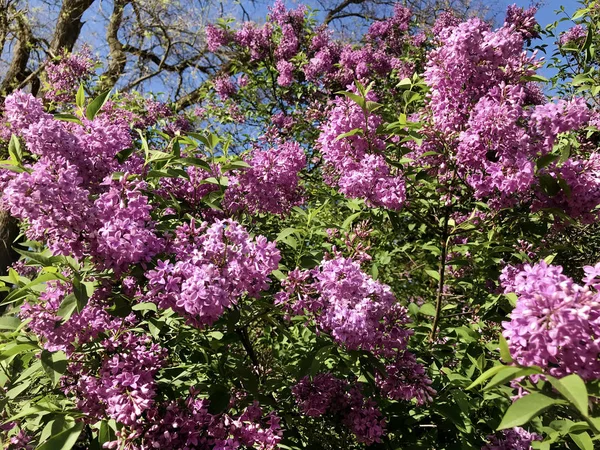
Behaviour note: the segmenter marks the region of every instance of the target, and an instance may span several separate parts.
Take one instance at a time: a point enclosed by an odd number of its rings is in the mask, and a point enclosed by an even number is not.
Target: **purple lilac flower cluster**
[[[175,262],[168,261],[159,261],[155,269],[147,272],[145,276],[149,279],[147,299],[166,309],[170,307],[175,311],[181,314],[194,326],[201,327],[211,324],[221,316],[225,309],[235,305],[243,293],[255,298],[269,286],[269,274],[278,267],[280,255],[274,244],[269,242],[262,235],[252,239],[244,227],[233,220],[217,220],[211,225],[204,223],[198,227],[185,225],[178,228],[172,246]]]
[[[339,419],[355,436],[357,441],[369,445],[381,441],[381,437],[385,434],[385,422],[375,402],[364,397],[358,384],[350,385],[347,381],[339,379],[328,373],[316,375],[312,381],[309,377],[302,378],[291,390],[301,411],[308,416],[317,417],[328,415]]]
[[[367,43],[360,48],[332,39],[330,32],[324,27],[311,36],[306,29],[306,7],[300,6],[293,10],[287,10],[283,1],[277,0],[270,10],[267,22],[261,26],[251,22],[245,22],[239,30],[233,31],[214,25],[209,25],[206,30],[206,39],[209,50],[218,51],[222,46],[237,45],[249,53],[251,60],[255,61],[273,55],[278,73],[277,81],[280,86],[289,86],[294,80],[305,79],[312,82],[330,85],[344,86],[351,83],[356,79],[365,81],[375,74],[382,76],[388,75],[393,69],[407,69],[400,57],[404,55],[407,45],[423,45],[423,34],[413,37],[409,35],[411,12],[404,7],[396,4],[392,18],[374,23],[370,28],[366,37]],[[307,57],[297,60],[293,58],[304,50]]]
[[[450,149],[450,156],[461,176],[471,185],[477,198],[486,198],[491,206],[499,208],[533,200],[534,209],[560,207],[574,217],[588,222],[596,219],[598,213],[593,211],[598,202],[596,158],[572,153],[568,161],[552,162],[542,169],[536,168],[539,159],[553,151],[559,134],[579,129],[590,121],[590,110],[582,98],[547,102],[536,85],[523,81],[524,77],[534,75],[539,63],[534,55],[527,56],[523,49],[524,40],[536,36],[535,9],[523,10],[514,6],[509,9],[504,26],[494,31],[485,23],[476,18],[463,23],[445,25],[440,35],[440,46],[429,53],[424,79],[431,88],[428,105],[432,129],[443,132],[444,138],[440,140],[439,134],[432,134],[410,157],[418,158],[422,150],[443,153]],[[539,182],[542,177],[550,177],[557,184],[564,183],[572,190],[591,190],[594,194],[582,201],[581,196],[568,195],[568,189],[562,189],[558,196],[550,195]]]
[[[191,393],[185,400],[168,402],[157,404],[146,412],[147,422],[129,428],[124,428],[117,433],[117,440],[107,443],[105,448],[114,449],[141,450],[155,448],[166,448],[196,450],[233,450],[247,448],[262,450],[276,450],[281,439],[280,419],[273,413],[264,415],[262,410],[256,403],[244,409],[238,417],[225,414],[215,415],[208,412],[209,400],[197,398],[195,390],[191,388]]]
[[[282,215],[288,213],[291,208],[303,202],[303,192],[300,185],[299,172],[306,167],[306,158],[304,150],[299,144],[290,141],[281,143],[275,147],[265,150],[256,149],[251,152],[247,161],[251,167],[246,170],[237,171],[234,175],[229,177],[229,186],[225,194],[224,205],[231,211],[245,210],[255,214],[260,212]]]
[[[109,315],[104,308],[104,303],[107,293],[104,289],[97,289],[84,308],[78,312],[74,312],[67,322],[58,315],[59,308],[65,297],[73,293],[72,285],[56,280],[47,281],[47,288],[39,295],[40,302],[36,303],[25,302],[22,306],[19,314],[22,319],[31,319],[27,327],[41,339],[44,348],[52,352],[61,350],[70,355],[77,347],[91,341],[107,330],[116,330],[123,324],[123,320]]]
[[[581,43],[586,37],[589,31],[582,25],[579,24],[574,26],[565,32],[561,34],[559,39],[559,43],[564,46],[568,44],[573,44],[577,45]]]
[[[386,143],[376,135],[376,130],[383,120],[375,114],[366,114],[356,102],[346,98],[337,98],[331,108],[328,119],[321,127],[321,133],[317,141],[325,162],[326,182],[331,185],[337,185],[341,193],[351,198],[364,198],[371,206],[380,206],[396,210],[401,208],[405,200],[405,187],[403,177],[388,165],[384,158]],[[367,100],[375,101],[376,97],[370,92]]]
[[[542,440],[542,437],[535,433],[531,433],[520,427],[517,427],[502,431],[502,436],[492,435],[488,436],[489,443],[484,446],[481,450],[530,450],[532,449],[531,445],[532,441]]]
[[[537,365],[547,370],[551,376],[561,377],[574,372],[586,380],[600,379],[600,344],[597,338],[600,332],[600,298],[597,290],[600,265],[585,267],[587,275],[583,285],[576,284],[572,279],[562,274],[562,266],[549,266],[543,261],[534,265],[525,265],[520,272],[511,275],[509,267],[504,269],[505,275],[503,282],[506,292],[515,292],[518,297],[517,305],[511,314],[511,321],[503,323],[504,330],[503,334],[507,340],[512,356],[518,364],[525,366]]]
[[[435,392],[430,386],[431,382],[423,368],[406,348],[411,332],[403,326],[409,322],[405,308],[399,305],[389,287],[374,280],[362,271],[358,262],[339,256],[322,261],[320,266],[310,271],[295,270],[290,272],[288,278],[282,282],[284,290],[276,295],[276,302],[283,305],[296,315],[307,314],[314,320],[319,330],[330,333],[334,340],[350,349],[359,349],[370,352],[375,356],[385,361],[385,373],[378,373],[377,383],[383,393],[393,399],[409,401],[413,399],[420,404],[430,401]]]
[[[161,239],[155,233],[154,224],[150,216],[151,207],[142,191],[145,185],[128,181],[125,175],[120,182],[109,177],[115,171],[129,172],[141,169],[136,159],[121,165],[115,156],[132,145],[128,124],[120,122],[112,122],[101,116],[91,121],[84,119],[82,124],[62,122],[43,112],[42,103],[28,94],[17,92],[6,99],[6,115],[11,122],[12,131],[23,139],[28,149],[38,159],[26,165],[27,170],[19,173],[5,173],[1,203],[14,217],[28,222],[27,237],[47,242],[53,252],[78,258],[91,255],[101,267],[113,269],[117,272],[125,271],[130,265],[148,261],[161,250]]]
[[[48,85],[44,97],[48,100],[60,103],[72,102],[81,83],[87,80],[92,76],[94,67],[96,63],[91,56],[89,48],[85,47],[80,51],[72,53],[66,51],[55,60],[46,64],[45,69]]]
[[[539,37],[538,24],[535,18],[538,8],[534,6],[527,9],[520,8],[516,4],[508,5],[504,26],[511,26],[526,39],[531,39]]]

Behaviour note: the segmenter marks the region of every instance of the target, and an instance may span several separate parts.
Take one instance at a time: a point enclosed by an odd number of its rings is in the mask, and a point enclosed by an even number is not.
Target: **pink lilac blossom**
[[[205,36],[208,50],[212,52],[216,51],[221,47],[229,44],[231,40],[231,36],[227,30],[217,26],[210,24],[208,24],[205,29]]]
[[[236,93],[237,89],[233,83],[230,77],[226,76],[221,76],[216,78],[213,82],[214,84],[214,88],[218,96],[223,100],[228,99]]]
[[[579,24],[574,26],[567,31],[561,34],[559,40],[560,45],[575,44],[579,44],[584,40],[588,33],[587,28]]]
[[[281,32],[282,34],[278,45],[275,51],[275,57],[280,60],[286,61],[293,57],[297,54],[299,46],[298,36],[297,38],[296,32],[293,26],[289,24],[285,24],[281,26]]]
[[[107,101],[97,115],[106,118],[111,122],[116,123],[123,123],[128,127],[132,129],[132,133],[134,133],[133,129],[144,129],[156,125],[159,120],[171,117],[173,113],[167,105],[151,98],[145,98],[128,93],[122,93],[112,97]]]
[[[96,290],[84,308],[79,312],[74,312],[67,322],[57,314],[60,306],[66,296],[73,293],[73,287],[64,282],[51,280],[47,282],[47,287],[39,296],[40,302],[33,303],[25,302],[21,307],[19,315],[23,319],[29,318],[28,328],[36,334],[41,340],[45,349],[52,352],[63,350],[69,355],[80,346],[96,338],[107,330],[116,329],[122,324],[123,320],[111,316],[104,310],[103,305],[104,298],[107,294],[105,290],[101,289]]]
[[[501,436],[495,435],[491,435],[487,437],[489,442],[480,450],[530,450],[532,449],[531,445],[532,441],[541,441],[543,438],[537,434],[529,432],[520,427],[518,427],[501,431]]]
[[[378,374],[377,383],[384,394],[393,399],[407,401],[415,398],[418,404],[430,401],[435,392],[430,386],[431,382],[427,376],[423,368],[406,348],[411,331],[403,326],[409,322],[406,309],[397,304],[396,300],[389,287],[374,280],[362,271],[358,262],[337,255],[323,261],[320,266],[310,271],[295,270],[290,272],[287,279],[282,282],[283,290],[276,295],[276,303],[297,315],[305,314],[312,318],[320,331],[327,332],[339,343],[352,350],[361,349],[385,360],[385,373]]]
[[[371,25],[366,35],[366,39],[388,47],[393,51],[400,52],[406,40],[406,35],[409,29],[410,21],[412,14],[410,10],[398,3],[394,7],[394,16],[386,20],[376,22]]]
[[[461,21],[456,17],[454,13],[450,12],[442,12],[436,20],[434,25],[431,31],[434,36],[439,36],[440,38],[444,38],[441,36],[442,32],[446,33],[450,33],[452,28],[456,27]]]
[[[513,27],[518,32],[526,39],[539,38],[538,25],[539,25],[535,18],[535,14],[537,13],[537,7],[533,6],[527,9],[519,7],[515,4],[508,6],[504,25]]]
[[[20,429],[15,435],[11,436],[8,442],[8,446],[4,448],[7,450],[33,450],[35,447],[29,443],[33,440],[33,437],[27,433],[24,429]]]
[[[162,251],[163,241],[155,234],[153,221],[150,215],[152,208],[146,196],[141,191],[147,187],[144,182],[129,183],[124,180],[128,177],[124,176],[122,181],[111,180],[109,190],[100,196],[94,203],[97,218],[101,224],[98,228],[95,235],[95,246],[92,252],[98,261],[99,265],[119,273],[125,270],[132,264],[149,262],[154,256]]]
[[[544,147],[544,153],[551,151],[558,134],[568,131],[575,130],[588,123],[591,115],[584,98],[574,98],[570,100],[560,100],[555,103],[550,102],[545,104],[535,106],[530,115],[530,125],[533,131],[543,139]]]
[[[145,412],[152,408],[156,391],[155,374],[165,363],[166,351],[150,341],[149,337],[136,335],[132,332],[117,333],[101,342],[104,351],[101,355],[100,367],[95,370],[96,362],[90,365],[86,364],[84,353],[69,363],[67,379],[64,383],[66,392],[76,397],[78,409],[94,418],[100,418],[105,415],[121,424],[132,426],[140,423]]]
[[[292,389],[293,394],[300,409],[305,414],[312,417],[319,417],[327,414],[339,418],[342,422],[356,437],[357,441],[369,445],[381,441],[381,437],[385,434],[385,422],[374,401],[364,397],[358,385],[351,386],[348,382],[334,377],[328,373],[316,375],[312,381],[307,376],[299,381]]]
[[[252,240],[247,231],[234,220],[216,220],[209,228],[206,223],[198,227],[194,226],[179,230],[172,247],[175,252],[176,262],[159,261],[155,269],[145,273],[149,281],[147,298],[165,309],[170,307],[182,315],[194,326],[201,327],[211,324],[223,314],[224,310],[236,304],[240,296],[245,293],[252,297],[256,297],[269,286],[269,274],[278,267],[280,255],[274,243],[270,243],[261,235]]]
[[[72,53],[64,52],[56,61],[46,64],[45,71],[48,82],[48,89],[43,96],[47,99],[56,102],[72,102],[75,98],[75,94],[79,87],[80,83],[87,80],[92,76],[95,63],[91,56],[89,49],[87,47],[78,52]]]
[[[540,190],[536,193],[537,197],[532,205],[533,210],[538,210],[544,208],[558,208],[563,211],[570,217],[577,219],[584,223],[594,223],[600,218],[600,211],[596,210],[600,202],[600,154],[594,152],[586,159],[576,159],[572,158],[566,161],[559,167],[550,167],[545,172],[555,179],[563,180],[568,187],[567,191],[561,189],[556,195],[550,196]]]
[[[11,212],[12,216],[28,222],[26,233],[29,239],[47,241],[50,249],[55,253],[81,257],[89,248],[89,237],[93,230],[93,220],[90,221],[88,214],[92,209],[89,193],[83,186],[83,181],[74,165],[57,156],[51,161],[44,156],[33,165],[31,173],[27,171],[18,174],[5,185],[2,197],[2,205]]]
[[[237,44],[249,50],[252,60],[259,60],[267,55],[272,46],[272,38],[273,28],[272,24],[268,23],[259,28],[257,25],[251,22],[245,22],[242,26],[242,28],[235,32],[235,40]]]
[[[277,80],[278,84],[283,87],[288,86],[292,83],[293,79],[293,70],[294,68],[292,63],[284,60],[278,61],[276,66],[279,73]]]
[[[273,413],[263,415],[262,409],[257,403],[245,408],[238,417],[227,414],[214,415],[208,412],[209,400],[196,398],[196,391],[192,389],[190,395],[184,400],[167,402],[156,404],[145,413],[149,424],[141,424],[120,430],[117,434],[117,439],[107,444],[106,447],[112,449],[122,448],[130,450],[141,450],[153,448],[167,448],[196,450],[233,450],[245,448],[253,448],[263,450],[275,450],[281,440],[282,433],[279,418]]]
[[[535,157],[539,149],[532,144],[532,140],[524,128],[518,125],[524,115],[523,105],[525,96],[524,89],[520,86],[508,86],[502,84],[490,90],[488,94],[480,99],[472,111],[465,131],[460,134],[456,157],[463,167],[470,167],[469,183],[475,188],[475,195],[480,198],[488,196],[496,190],[504,197],[509,197],[515,194],[528,191],[534,181]]]
[[[491,31],[489,25],[476,18],[447,29],[441,34],[441,46],[429,53],[425,73],[425,81],[431,88],[429,96],[429,105],[434,123],[439,130],[449,134],[461,130],[469,116],[470,111],[474,104],[492,88],[503,82],[507,84],[518,84],[523,76],[532,75],[536,64],[535,56],[527,56],[523,50],[523,36],[510,27],[503,27],[495,31]]]
[[[297,28],[301,27],[303,24],[307,9],[305,5],[299,5],[297,9],[290,10],[286,8],[284,2],[281,0],[276,0],[273,5],[269,7],[268,20],[273,22],[282,27],[286,24],[290,24]]]
[[[405,201],[405,188],[402,176],[394,174],[384,158],[386,147],[385,142],[376,135],[376,129],[382,122],[381,118],[374,114],[365,114],[358,104],[346,98],[338,98],[334,102],[327,121],[321,127],[321,133],[317,141],[326,165],[326,182],[331,185],[338,185],[341,193],[351,198],[364,198],[370,205],[385,207],[391,209],[400,209]],[[342,134],[354,132],[354,134],[339,138]],[[374,95],[369,95],[369,100],[375,100]]]
[[[240,170],[234,175],[230,177],[229,186],[225,194],[224,205],[232,211],[243,209],[255,214],[261,212],[282,215],[287,214],[291,208],[303,202],[299,173],[306,165],[306,157],[303,148],[296,142],[288,141],[266,150],[254,149],[247,160],[251,167],[246,170]]]
[[[18,133],[26,129],[31,125],[38,122],[45,117],[47,118],[52,116],[44,112],[42,100],[34,97],[30,94],[19,90],[6,97],[4,104],[4,114],[11,128],[14,132]]]
[[[212,167],[212,173],[200,167],[194,166],[189,166],[184,169],[187,174],[187,178],[182,177],[172,178],[161,178],[160,183],[161,187],[156,191],[165,198],[170,198],[171,195],[184,200],[192,207],[199,207],[203,198],[211,192],[219,191],[219,186],[215,184],[205,182],[209,177],[219,176],[219,168],[216,166]]]
[[[562,266],[549,266],[543,261],[534,265],[525,265],[522,271],[516,274],[513,281],[505,284],[505,292],[515,292],[518,297],[517,304],[511,315],[511,320],[502,324],[504,328],[503,336],[507,339],[511,353],[516,362],[524,366],[537,365],[547,370],[551,376],[561,377],[574,372],[586,380],[600,379],[600,344],[597,337],[600,333],[600,301],[597,291],[590,289],[595,277],[588,275],[585,285],[575,284],[572,279],[562,274]]]

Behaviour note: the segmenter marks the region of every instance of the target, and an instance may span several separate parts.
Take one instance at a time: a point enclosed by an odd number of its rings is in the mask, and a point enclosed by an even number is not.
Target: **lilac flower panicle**
[[[274,243],[270,243],[261,235],[252,240],[247,231],[234,220],[216,220],[209,228],[206,224],[199,227],[191,227],[179,228],[172,249],[175,253],[175,262],[167,261],[159,261],[156,268],[146,273],[149,283],[148,300],[156,302],[165,309],[170,307],[175,311],[181,314],[192,324],[199,327],[211,324],[221,316],[225,309],[237,303],[239,297],[244,294],[256,297],[269,286],[269,274],[278,267],[280,255]]]
[[[230,176],[229,187],[225,194],[224,205],[232,211],[246,210],[252,213],[271,213],[281,215],[287,214],[292,207],[299,205],[303,202],[303,191],[300,181],[299,173],[306,167],[306,157],[303,148],[296,142],[288,141],[266,150],[254,149],[247,160],[251,167],[246,170],[240,170],[235,175]]]
[[[503,334],[507,340],[511,354],[516,362],[524,366],[537,365],[547,370],[550,375],[560,377],[575,373],[587,380],[594,380],[600,378],[600,343],[597,338],[600,332],[600,298],[597,292],[587,284],[581,285],[574,283],[572,279],[562,274],[562,266],[550,266],[542,261],[534,265],[525,265],[521,271],[514,275],[514,281],[505,282],[506,292],[515,292],[518,297],[517,304],[511,315],[511,320],[503,323],[504,330]]]
[[[564,46],[568,44],[572,44],[576,45],[582,42],[586,37],[588,33],[587,28],[580,24],[577,24],[565,32],[560,35],[559,41],[560,45]]]
[[[357,441],[369,445],[380,441],[385,432],[385,422],[374,401],[364,397],[359,386],[352,386],[346,381],[339,379],[328,373],[316,375],[312,381],[306,376],[292,388],[292,392],[301,411],[305,414],[312,417],[318,417],[328,414],[339,417],[344,425],[355,435]]]
[[[540,441],[544,438],[535,433],[530,433],[522,428],[519,427],[501,431],[501,436],[493,435],[488,436],[489,443],[483,446],[481,450],[530,450],[532,449],[531,445],[532,441]]]
[[[365,116],[359,105],[349,99],[343,98],[336,99],[330,112],[328,121],[321,127],[321,133],[317,141],[326,164],[326,183],[339,186],[341,193],[351,198],[364,198],[369,204],[394,209],[400,209],[405,201],[405,186],[402,176],[394,173],[383,157],[386,147],[383,140],[376,136],[375,130],[382,122],[381,118],[374,114],[370,114],[365,121]],[[339,139],[340,136],[358,129],[362,131]],[[370,96],[369,100],[374,100],[374,96]]]

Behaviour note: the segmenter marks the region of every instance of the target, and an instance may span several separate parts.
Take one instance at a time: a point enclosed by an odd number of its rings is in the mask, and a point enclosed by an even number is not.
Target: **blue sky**
[[[565,13],[556,13],[562,6],[570,17],[581,5],[577,0],[541,0],[537,1],[527,0],[488,0],[492,5],[493,11],[497,11],[496,19],[497,25],[501,25],[504,17],[503,11],[510,4],[515,3],[519,6],[528,7],[533,3],[538,3],[538,11],[536,18],[543,27],[550,23],[567,16]],[[85,23],[82,34],[88,41],[92,41],[92,46],[102,54],[106,45],[104,34],[103,20],[101,10],[106,14],[112,9],[112,0],[95,3],[86,13],[83,18]],[[258,20],[266,15],[267,9],[265,5],[274,2],[274,0],[260,0],[253,4],[240,1],[247,7],[248,12]],[[299,3],[314,4],[313,0],[285,0],[288,6],[293,7]],[[557,30],[564,31],[573,25],[569,20],[559,24]],[[553,74],[547,70],[542,70],[542,75],[549,77]],[[533,45],[539,45],[540,41],[534,41]],[[547,43],[551,49],[553,43],[547,41]],[[552,50],[548,51],[551,55]]]

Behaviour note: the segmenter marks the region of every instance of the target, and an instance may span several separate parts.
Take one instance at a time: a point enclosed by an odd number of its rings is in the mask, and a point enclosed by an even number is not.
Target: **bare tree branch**
[[[109,56],[109,63],[108,68],[102,78],[102,90],[111,88],[115,85],[125,68],[127,61],[127,56],[123,50],[123,46],[118,37],[118,33],[123,21],[123,15],[125,6],[129,3],[129,0],[114,0],[113,10],[107,28],[106,36],[110,51]]]
[[[50,47],[51,54],[58,54],[60,50],[64,49],[72,51],[79,37],[83,23],[81,19],[84,13],[92,4],[95,0],[64,0],[61,8]]]
[[[16,17],[18,31],[17,38],[17,43],[13,51],[12,60],[10,65],[0,86],[0,92],[6,94],[12,92],[15,86],[17,85],[27,77],[27,65],[29,61],[31,50],[30,44],[32,40],[32,33],[28,23],[23,14],[17,14]]]

